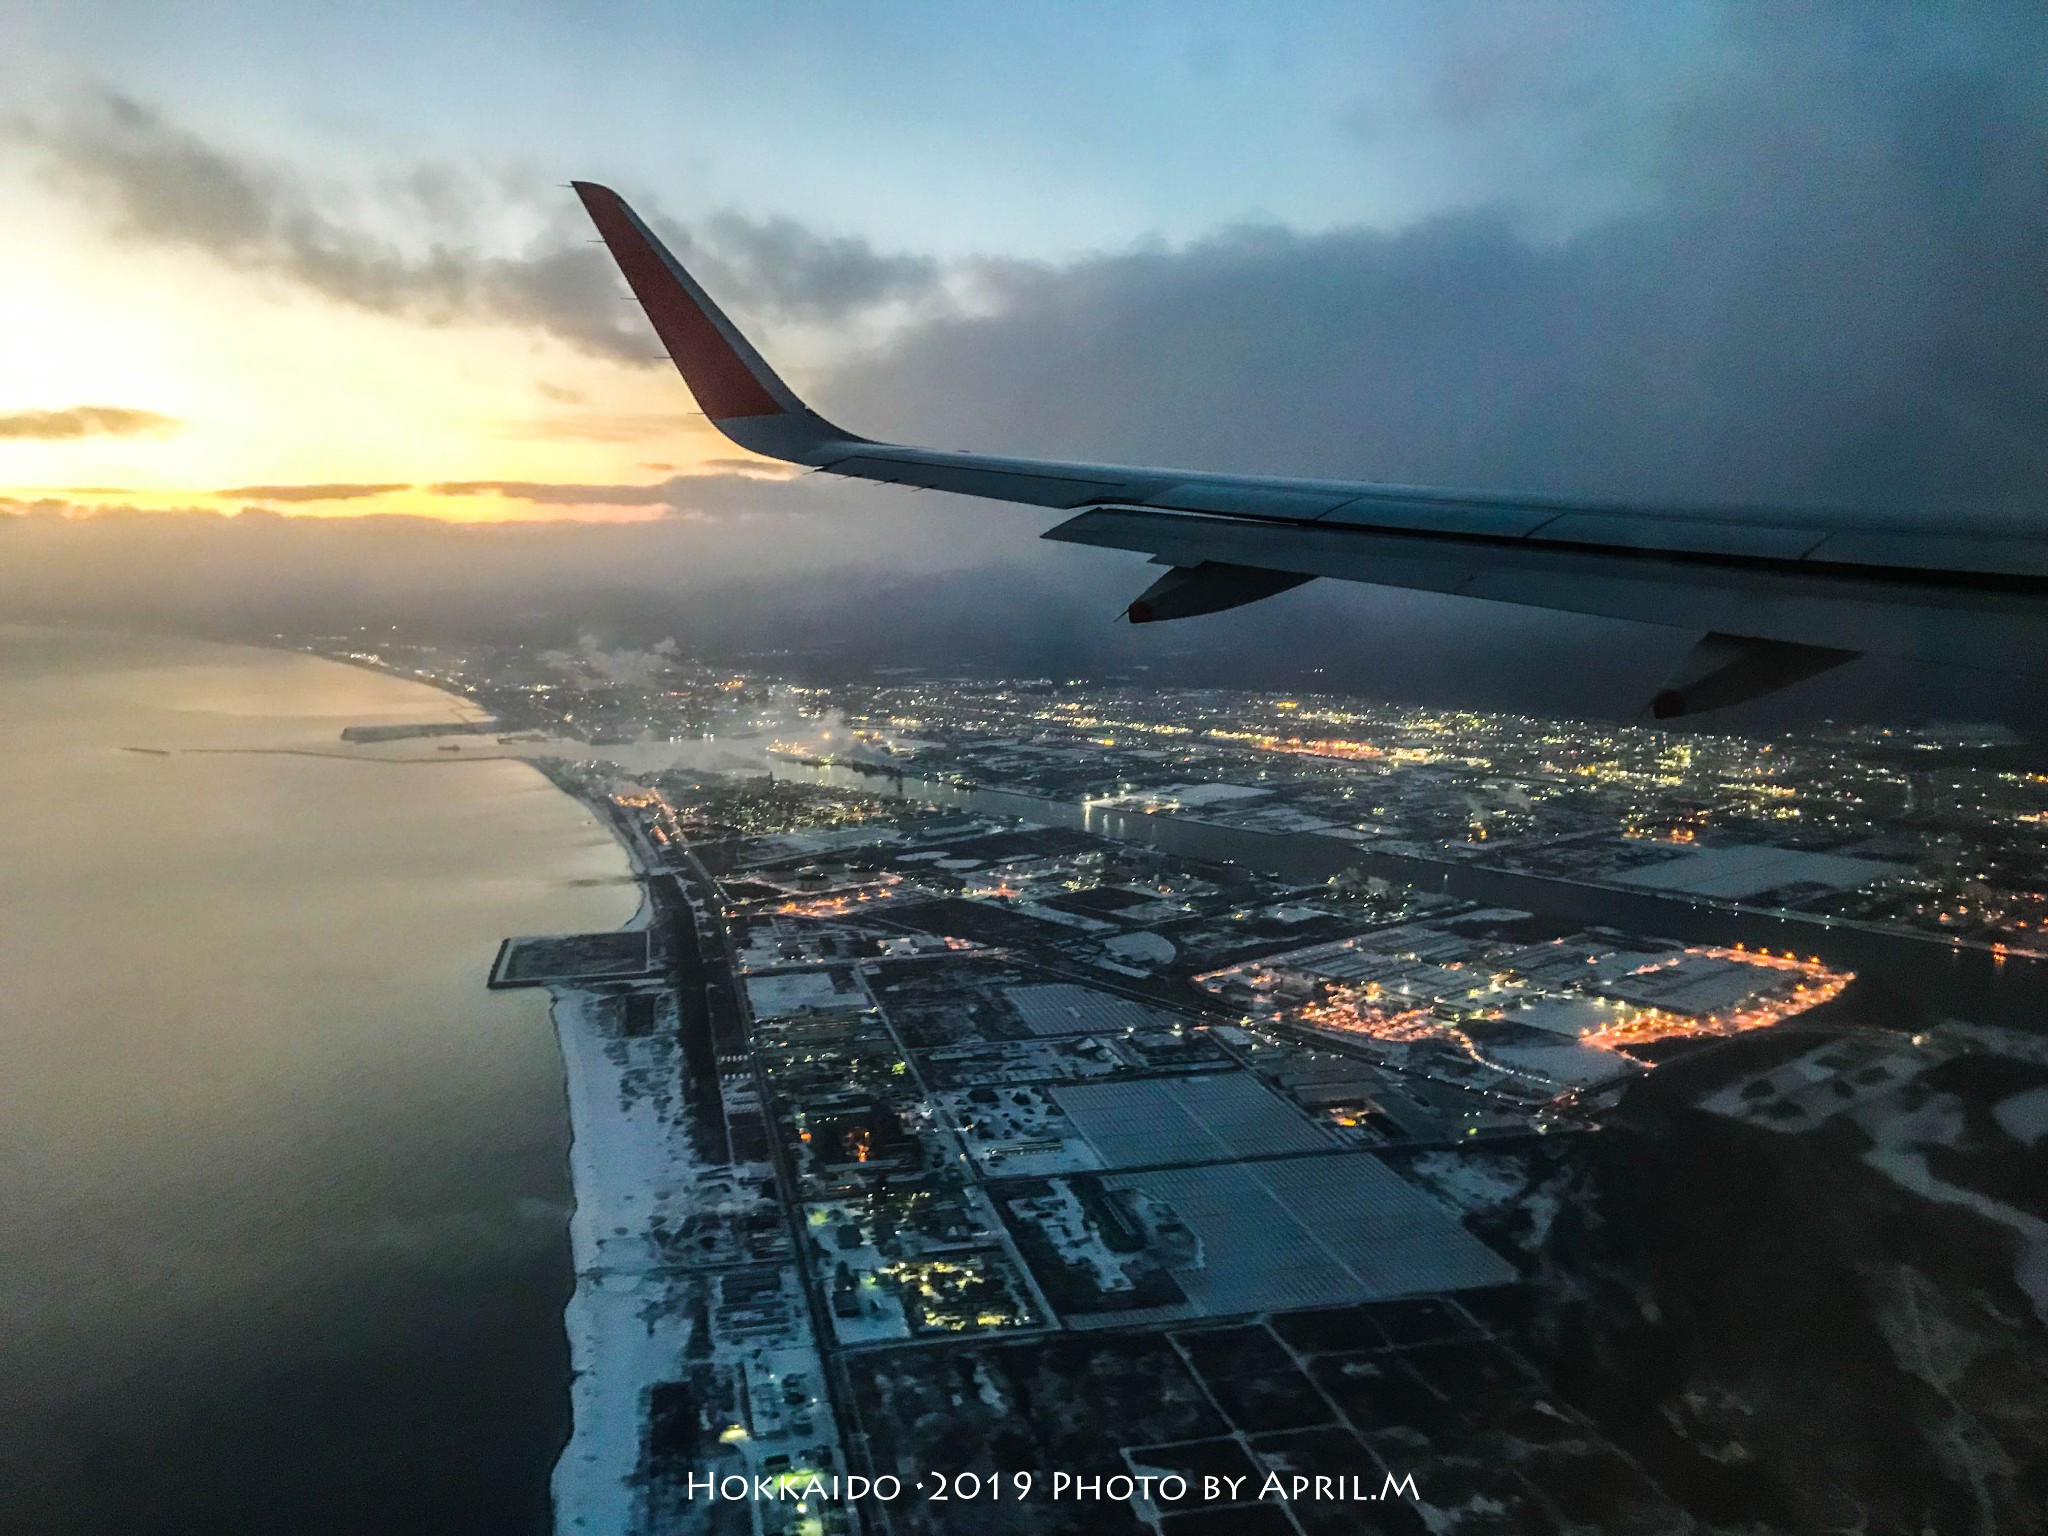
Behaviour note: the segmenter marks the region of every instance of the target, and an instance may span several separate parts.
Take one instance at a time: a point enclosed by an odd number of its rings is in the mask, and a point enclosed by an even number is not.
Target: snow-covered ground
[[[1851,1119],[1872,1141],[1863,1160],[1902,1188],[1923,1199],[1966,1209],[2014,1234],[2014,1278],[2044,1323],[2048,1323],[2048,1221],[1984,1193],[1948,1182],[1935,1173],[1924,1152],[1930,1146],[1963,1147],[1968,1120],[1962,1100],[1947,1092],[1926,1093],[1916,1081],[1927,1068],[1963,1051],[1999,1055],[2026,1062],[2048,1060],[2048,1043],[2001,1028],[1948,1021],[1924,1035],[1879,1048],[1835,1039],[1768,1072],[1740,1079],[1697,1101],[1700,1108],[1790,1135],[1809,1131],[1840,1115]],[[2036,1089],[2007,1098],[1994,1107],[1994,1118],[2007,1133],[2024,1142],[2048,1129],[2048,1091]]]
[[[1556,1180],[1541,1178],[1521,1154],[1473,1148],[1426,1153],[1410,1161],[1405,1172],[1443,1207],[1460,1218],[1503,1216],[1511,1207],[1520,1209],[1525,1219],[1513,1226],[1511,1239],[1523,1251],[1533,1254],[1540,1252],[1564,1203],[1564,1190]]]
[[[1993,1114],[1996,1121],[2008,1135],[2030,1147],[2048,1135],[2048,1084],[2007,1097],[1994,1107]]]
[[[710,1164],[693,1154],[684,1064],[670,998],[661,999],[652,1028],[628,1035],[622,1000],[564,988],[553,1010],[566,1071],[573,1136],[570,1159],[577,1204],[569,1226],[577,1285],[564,1314],[571,1355],[571,1432],[552,1479],[556,1529],[568,1536],[665,1536],[720,1527],[719,1504],[695,1498],[678,1478],[718,1473],[809,1477],[808,1469],[837,1467],[843,1455],[787,1242],[767,1163]],[[749,1506],[755,1536],[790,1536],[815,1525],[815,1512],[799,1501]],[[650,1460],[650,1436],[658,1400],[668,1434],[710,1437],[680,1466],[673,1448]]]
[[[690,1309],[681,1305],[680,1277],[668,1268],[654,1238],[654,1227],[678,1225],[696,1206],[699,1170],[678,1117],[683,1113],[680,1055],[672,1030],[624,1039],[616,1029],[617,1005],[588,993],[568,989],[557,995],[553,1012],[566,1072],[573,1140],[569,1155],[577,1204],[569,1226],[577,1287],[564,1313],[572,1364],[572,1432],[552,1478],[557,1530],[599,1536],[623,1536],[645,1524],[638,1478],[649,1388],[674,1377],[690,1340]]]
[[[2014,1280],[2031,1301],[2037,1316],[2048,1326],[2048,1222],[1984,1194],[1946,1182],[1933,1173],[1922,1152],[1900,1145],[1878,1145],[1865,1154],[1865,1160],[1904,1188],[1929,1200],[1960,1206],[2010,1230],[2015,1237]]]
[[[1408,1172],[1457,1215],[1489,1214],[1520,1196],[1528,1183],[1528,1172],[1519,1159],[1450,1152],[1431,1152],[1413,1159]]]

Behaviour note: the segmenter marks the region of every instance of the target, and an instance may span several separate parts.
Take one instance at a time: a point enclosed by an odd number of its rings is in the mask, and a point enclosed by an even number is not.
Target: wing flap
[[[1526,537],[1546,543],[1598,546],[1680,553],[1747,556],[1785,560],[1800,559],[1827,537],[1817,530],[1781,527],[1757,523],[1637,516],[1609,513],[1567,513],[1543,523]]]
[[[1285,592],[1316,578],[1300,574],[1210,562],[1194,567],[1174,567],[1164,574],[1127,606],[1126,615],[1132,624],[1144,624],[1212,614],[1239,607]]]
[[[1670,720],[1747,702],[1856,660],[1856,652],[1709,632],[1681,661],[1650,701],[1648,712],[1653,719]]]
[[[2048,578],[2048,541],[1961,533],[1888,532],[1855,530],[1832,531],[1808,557],[1813,561],[1855,566],[1914,568],[1962,573],[1998,572],[2014,576]]]
[[[1147,504],[1176,510],[1310,522],[1353,499],[1349,489],[1335,491],[1286,488],[1216,479],[1184,481],[1146,498]]]
[[[1349,499],[1318,521],[1331,525],[1416,532],[1495,537],[1522,537],[1559,516],[1551,509],[1506,506],[1477,502],[1439,501],[1364,495]]]

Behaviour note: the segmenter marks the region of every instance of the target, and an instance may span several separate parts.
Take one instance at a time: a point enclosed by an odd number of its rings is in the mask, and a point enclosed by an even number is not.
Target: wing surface
[[[1201,577],[1205,597],[1180,603],[1186,612],[1209,612],[1292,586],[1250,573],[1323,576],[1657,624],[1832,653],[1838,661],[1866,651],[1954,665],[2048,674],[2048,536],[1946,515],[1882,518],[1830,509],[1683,507],[1356,482],[1257,477],[986,455],[878,442],[844,431],[810,410],[772,370],[650,229],[607,187],[573,185],[706,416],[740,447],[836,475],[1077,513],[1045,534],[1047,539],[1141,552]]]

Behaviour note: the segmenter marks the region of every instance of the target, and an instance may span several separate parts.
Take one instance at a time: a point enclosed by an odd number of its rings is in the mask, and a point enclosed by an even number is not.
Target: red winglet
[[[574,187],[625,278],[706,415],[714,421],[785,414],[786,407],[760,375],[766,366],[743,356],[731,338],[737,334],[685,270],[613,190],[595,183],[573,182]]]

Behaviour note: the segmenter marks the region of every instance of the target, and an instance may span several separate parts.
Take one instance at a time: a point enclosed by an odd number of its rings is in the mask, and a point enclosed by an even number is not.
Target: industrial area
[[[637,926],[622,933],[509,939],[492,985],[547,987],[570,1063],[578,1280],[570,1310],[575,1434],[555,1473],[558,1509],[583,1511],[590,1529],[943,1532],[1669,1531],[1707,1446],[1681,1416],[1653,1434],[1611,1400],[1572,1342],[1624,1287],[1646,1318],[1652,1278],[1621,1280],[1601,1236],[1635,1163],[1614,1163],[1649,1107],[1771,1144],[1820,1143],[1855,1125],[1876,1150],[1851,1160],[1915,1210],[1966,1211],[2001,1236],[1958,1245],[1978,1284],[2048,1309],[2029,1287],[2039,1251],[2029,1196],[1987,1192],[1968,1130],[1986,1114],[2029,1149],[2028,1091],[2048,1073],[2010,1029],[1908,1018],[1852,964],[1874,927],[1837,901],[1852,875],[1866,897],[1928,879],[1924,866],[1783,836],[1804,897],[1781,881],[1763,903],[1689,891],[1682,910],[1719,927],[1689,938],[1670,890],[1599,880],[1479,887],[1402,875],[1455,863],[1444,839],[1374,863],[1379,838],[1333,839],[1353,862],[1322,866],[1290,839],[1328,837],[1277,815],[1290,794],[1205,792],[1175,761],[1176,789],[1142,788],[1075,754],[1070,776],[1019,783],[1015,764],[1063,749],[946,748],[991,779],[920,780],[888,765],[890,752],[930,750],[830,718],[841,753],[791,749],[800,716],[744,720],[753,683],[731,676],[668,691],[756,746],[759,771],[664,764],[645,730],[614,746],[561,751],[579,708],[515,723],[502,714],[456,749],[530,755],[562,787],[603,813],[632,852],[647,896]],[[1053,1470],[1117,1497],[945,1498],[949,1478],[1049,1477]],[[1664,834],[1610,840],[1665,868],[1698,844],[1673,837],[1678,788],[1657,785]],[[1910,962],[1978,950],[2000,967],[2027,962],[1886,918]],[[1783,1445],[1755,1445],[1736,1483],[1781,1495]],[[1333,794],[1280,750],[1265,769],[1303,798]],[[1618,768],[1601,804],[1648,824]],[[1592,911],[1550,898],[1551,883],[1600,896]],[[2001,892],[2002,913],[2024,910],[2024,892]]]

